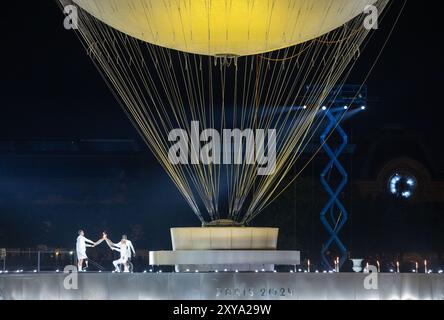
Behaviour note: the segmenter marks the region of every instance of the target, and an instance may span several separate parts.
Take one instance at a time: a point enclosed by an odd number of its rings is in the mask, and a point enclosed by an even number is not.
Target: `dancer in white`
[[[127,251],[127,255],[128,259],[127,262],[127,266],[129,270],[129,272],[133,272],[133,266],[132,261],[131,263],[132,258],[136,256],[136,253],[134,247],[132,243],[128,238],[126,234],[122,235],[122,240],[126,240]]]
[[[132,257],[135,257],[136,253],[134,247],[132,243],[128,238],[126,234],[122,235],[122,240],[124,240],[126,241],[127,249],[127,254],[128,260],[131,260]]]
[[[129,272],[128,266],[127,261],[128,263],[128,249],[129,251],[127,244],[127,240],[123,239],[118,243],[113,243],[110,239],[106,238],[106,234],[104,237],[107,243],[111,250],[115,251],[120,252],[120,258],[117,260],[113,261],[113,264],[115,268],[115,272],[121,272],[120,265],[124,264],[124,272]]]
[[[84,231],[83,230],[79,230],[76,245],[76,250],[78,262],[78,272],[83,271],[83,262],[85,261],[86,268],[88,268],[88,258],[86,254],[86,248],[89,247],[95,247],[95,246],[102,241],[100,241],[96,243],[91,240],[87,239],[84,235]]]

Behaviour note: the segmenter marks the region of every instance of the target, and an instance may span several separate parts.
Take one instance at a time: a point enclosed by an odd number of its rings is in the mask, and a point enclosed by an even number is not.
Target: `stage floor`
[[[444,300],[444,275],[436,274],[377,274],[378,290],[367,290],[364,285],[367,274],[340,273],[336,274],[272,273],[145,273],[123,274],[107,273],[78,273],[78,289],[67,290],[64,285],[67,281],[67,274],[59,273],[33,274],[0,274],[0,299],[9,300],[117,300],[166,300],[170,299],[187,300],[331,300]]]

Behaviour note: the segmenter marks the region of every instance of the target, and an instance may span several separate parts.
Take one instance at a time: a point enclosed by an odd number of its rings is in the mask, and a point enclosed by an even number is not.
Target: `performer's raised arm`
[[[95,243],[95,242],[85,237],[84,239],[87,247],[92,247]],[[92,245],[88,245],[88,243],[90,244]]]
[[[104,241],[105,241],[105,238],[101,238],[101,239],[94,243],[94,246],[96,246],[100,244]]]
[[[107,235],[104,231],[102,234],[102,238],[100,239],[96,242],[95,243],[94,245],[96,246],[100,244],[104,241],[106,241],[104,240],[108,241],[107,236]]]
[[[95,245],[95,244],[92,240],[88,239],[85,237],[84,236],[85,246],[86,247],[94,247]]]
[[[109,245],[120,247],[121,246],[117,243],[113,243],[108,237],[107,239],[107,235],[104,236],[104,237],[107,242],[108,246]]]
[[[120,252],[121,250],[120,251],[120,246],[118,244],[114,244],[111,240],[107,238],[106,241],[106,242],[110,249],[116,251]]]

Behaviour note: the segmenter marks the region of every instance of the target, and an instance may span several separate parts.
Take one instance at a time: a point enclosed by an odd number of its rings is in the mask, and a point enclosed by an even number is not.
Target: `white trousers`
[[[129,260],[126,258],[121,258],[117,260],[112,261],[114,266],[117,271],[120,271],[120,269],[119,265],[123,264],[124,266],[124,271],[126,272],[130,271],[128,269],[127,261]]]

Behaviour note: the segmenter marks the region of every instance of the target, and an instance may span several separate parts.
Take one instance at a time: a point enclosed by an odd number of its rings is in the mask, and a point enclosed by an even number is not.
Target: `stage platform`
[[[364,284],[365,274],[355,274],[341,273],[337,274],[271,273],[149,273],[127,274],[101,273],[78,273],[78,290],[67,290],[63,287],[66,274],[61,273],[41,274],[0,274],[0,299],[9,300],[79,300],[109,300],[144,299],[162,300],[166,299],[195,300],[337,300],[444,300],[444,276],[437,274],[378,274],[379,290],[366,290]]]
[[[216,270],[241,271],[250,271],[260,270],[273,271],[276,265],[296,266],[300,264],[300,251],[259,250],[176,250],[174,251],[151,251],[149,254],[150,265],[161,266],[170,266],[175,265],[176,272],[183,272],[187,270],[197,270],[207,272],[211,272]]]

